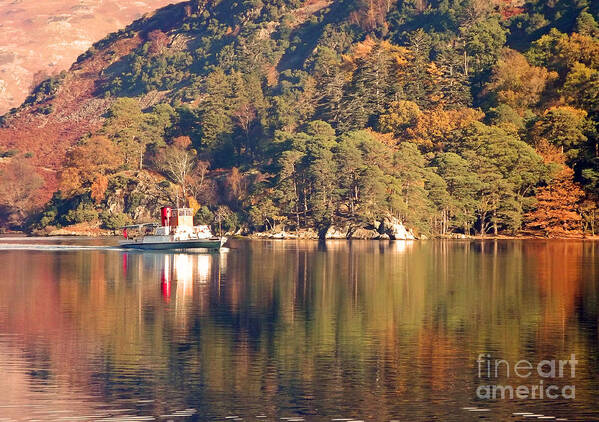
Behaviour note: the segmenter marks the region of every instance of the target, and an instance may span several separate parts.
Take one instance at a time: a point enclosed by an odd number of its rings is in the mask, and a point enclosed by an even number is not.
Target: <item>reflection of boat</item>
[[[124,248],[128,248],[146,250],[175,250],[198,249],[206,249],[217,250],[221,248],[227,239],[224,237],[217,237],[213,236],[208,226],[193,226],[193,214],[191,209],[187,208],[172,209],[164,206],[161,210],[161,225],[155,223],[126,226],[123,231],[126,240],[119,242],[120,246]],[[139,231],[140,235],[129,237],[129,231]]]

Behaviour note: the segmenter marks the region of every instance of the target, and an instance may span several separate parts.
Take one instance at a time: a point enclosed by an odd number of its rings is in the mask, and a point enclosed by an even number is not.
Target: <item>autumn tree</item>
[[[35,168],[24,159],[19,157],[11,160],[4,168],[0,169],[0,177],[2,181],[0,184],[0,206],[6,209],[12,216],[12,221],[16,223],[22,221],[38,204],[37,195],[44,182],[43,178],[36,172]]]
[[[558,76],[550,73],[544,68],[531,66],[523,55],[513,50],[508,49],[504,49],[493,71],[490,82],[487,84],[487,88],[496,94],[498,103],[506,104],[522,114],[530,107],[539,103],[542,94],[548,82]]]
[[[415,125],[409,127],[404,131],[409,139],[427,150],[437,149],[442,150],[445,143],[452,138],[452,134],[455,130],[464,129],[473,123],[481,120],[484,115],[481,111],[468,108],[445,110],[441,106],[427,111],[418,115]]]
[[[392,102],[386,112],[379,117],[378,126],[378,130],[384,133],[392,133],[397,137],[405,137],[407,128],[416,126],[420,117],[423,113],[418,105],[411,101],[402,100],[398,101]]]
[[[539,188],[536,195],[537,203],[535,210],[526,215],[527,223],[527,228],[534,231],[540,232],[546,236],[553,237],[578,234],[581,229],[581,224],[582,218],[579,213],[579,206],[584,193],[577,184],[573,181],[574,172],[568,166],[563,166],[547,186]]]
[[[79,144],[68,151],[66,164],[60,176],[60,189],[63,194],[69,197],[82,192],[89,191],[93,200],[98,203],[104,199],[105,193],[108,186],[108,176],[116,171],[123,163],[122,155],[117,145],[106,137],[101,135],[97,135],[83,141]]]

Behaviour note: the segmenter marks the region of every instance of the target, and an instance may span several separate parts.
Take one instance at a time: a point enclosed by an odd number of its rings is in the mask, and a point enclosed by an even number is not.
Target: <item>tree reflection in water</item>
[[[78,402],[82,408],[72,407],[76,413],[100,411],[106,403],[133,404],[133,413],[158,415],[193,407],[199,420],[230,415],[281,417],[300,414],[310,419],[358,416],[363,419],[458,420],[479,419],[460,409],[472,405],[489,407],[497,420],[522,410],[560,416],[599,416],[597,326],[599,263],[595,242],[498,241],[428,242],[263,242],[233,241],[228,254],[123,253],[116,251],[4,251],[0,256],[0,267],[6,269],[0,288],[0,352],[11,365],[2,368],[9,376],[0,381],[0,388],[10,386],[9,404],[45,404],[48,411],[59,411],[61,403]],[[475,402],[476,358],[482,351],[508,361],[564,358],[575,352],[581,363],[576,380],[577,400],[573,402]],[[13,409],[11,415],[27,415],[29,411]]]

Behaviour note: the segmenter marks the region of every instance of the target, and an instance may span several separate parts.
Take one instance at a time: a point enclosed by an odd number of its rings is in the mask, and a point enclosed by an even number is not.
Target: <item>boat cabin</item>
[[[193,210],[190,208],[177,208],[173,209],[169,207],[162,207],[161,210],[161,223],[162,227],[193,227]]]

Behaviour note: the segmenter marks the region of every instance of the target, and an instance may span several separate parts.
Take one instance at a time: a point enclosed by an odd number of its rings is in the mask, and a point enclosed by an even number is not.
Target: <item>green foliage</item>
[[[133,211],[138,207],[139,207],[142,202],[144,198],[143,194],[139,192],[133,192],[128,195],[127,195],[125,203],[125,213],[129,213]]]
[[[195,215],[194,218],[194,222],[195,224],[204,225],[212,225],[215,219],[215,216],[213,212],[206,206],[201,206],[201,207]]]
[[[63,217],[66,224],[74,224],[86,222],[91,222],[96,221],[99,217],[99,213],[91,203],[81,202],[77,207],[77,208],[69,210],[67,214]]]
[[[189,53],[177,51],[156,55],[148,56],[146,51],[142,50],[139,55],[135,54],[130,58],[131,63],[129,72],[122,73],[112,81],[109,91],[114,95],[138,95],[154,90],[170,90],[174,88],[183,80],[187,79],[190,75],[188,68],[193,65],[193,58]]]
[[[24,106],[38,104],[52,99],[62,84],[62,83],[66,76],[66,72],[63,71],[57,75],[49,78],[45,80],[37,86],[25,100],[23,104]],[[52,105],[48,104],[39,109],[42,114],[49,114],[52,110]]]
[[[105,210],[100,215],[100,220],[102,224],[102,228],[113,230],[117,230],[130,223],[130,219],[128,215],[123,213],[115,213]]]
[[[14,149],[10,149],[2,152],[0,152],[0,158],[8,158],[16,156],[19,152],[18,150]]]

